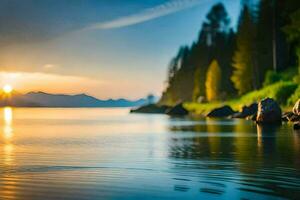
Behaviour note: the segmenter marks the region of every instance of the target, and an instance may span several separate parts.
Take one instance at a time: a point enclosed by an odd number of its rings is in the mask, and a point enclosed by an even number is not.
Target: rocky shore
[[[226,105],[213,109],[205,115],[205,117],[212,118],[242,118],[255,121],[258,124],[279,124],[283,122],[289,122],[294,124],[293,126],[295,130],[300,130],[300,99],[296,102],[292,110],[293,111],[285,112],[283,113],[279,105],[274,99],[270,98],[265,98],[257,103],[253,103],[250,105],[246,105],[242,107],[240,111],[234,111],[230,106]],[[136,109],[131,110],[132,113],[145,113],[166,114],[172,116],[186,116],[192,114],[184,107],[183,103],[179,103],[173,107],[167,106],[162,106],[154,104],[146,105]]]
[[[129,112],[134,113],[141,113],[158,114],[166,114],[172,116],[185,116],[189,114],[189,112],[185,107],[184,109],[183,103],[180,103],[172,107],[168,106],[162,106],[155,104],[151,104],[147,105],[134,109],[133,109]]]

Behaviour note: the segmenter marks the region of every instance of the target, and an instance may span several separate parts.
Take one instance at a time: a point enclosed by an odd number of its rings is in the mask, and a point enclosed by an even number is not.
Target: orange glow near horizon
[[[10,72],[0,71],[0,86],[9,85],[11,86],[12,92],[24,94],[30,92],[35,92],[40,91],[48,93],[57,94],[76,94],[85,93],[94,97],[102,99],[115,98],[126,98],[134,100],[145,96],[149,93],[153,93],[153,89],[149,89],[155,87],[148,84],[142,85],[143,84],[138,84],[139,80],[135,80],[136,82],[129,81],[125,78],[121,80],[117,78],[107,76],[106,78],[92,78],[87,76],[69,75],[57,74],[53,73],[37,72]],[[9,97],[11,93],[5,93],[2,89],[2,92],[5,98]],[[160,93],[154,93],[156,95]]]
[[[10,85],[7,84],[3,86],[3,92],[7,94],[9,94],[13,91],[13,87]]]
[[[103,82],[85,77],[77,76],[72,76],[55,74],[41,73],[19,72],[0,72],[0,85],[3,85],[2,89],[3,93],[7,96],[14,91],[21,93],[40,91],[50,93],[64,93],[69,94],[88,93],[95,94],[97,90],[94,88],[103,88],[105,87]]]

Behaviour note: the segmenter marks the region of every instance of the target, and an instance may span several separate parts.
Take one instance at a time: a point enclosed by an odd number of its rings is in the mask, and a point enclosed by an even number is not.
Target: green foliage
[[[200,86],[201,83],[200,80],[201,82],[200,78],[201,74],[200,73],[200,69],[198,68],[195,73],[194,84],[193,97],[193,101],[196,102],[201,95]]]
[[[214,60],[209,67],[207,73],[205,87],[206,85],[206,96],[208,101],[214,101],[219,99],[220,98],[221,82],[221,70],[217,61],[215,60]]]
[[[291,65],[295,65],[297,54],[300,62],[300,19],[299,0],[287,0],[283,1],[261,0],[256,4],[250,4],[245,0],[243,6],[241,13],[236,34],[229,25],[230,20],[224,6],[219,3],[213,6],[207,15],[205,20],[202,25],[197,40],[190,46],[181,47],[176,57],[171,60],[169,67],[166,88],[159,103],[164,104],[173,105],[182,101],[194,101],[198,100],[200,96],[205,98],[208,93],[208,99],[214,100],[222,98],[223,99],[235,96],[237,91],[240,95],[244,95],[238,102],[247,102],[254,99],[264,98],[268,96],[278,99],[284,105],[288,97],[295,87],[293,83],[288,81],[293,81],[300,83],[300,64],[299,67],[299,76],[294,76],[298,73],[292,67],[291,70],[286,70]],[[214,79],[207,80],[208,68],[213,60],[217,60],[219,68],[223,73],[220,77],[218,89],[212,89]],[[276,73],[271,71],[267,73],[268,70],[274,70],[273,66],[277,66]],[[215,93],[217,90],[222,91],[222,95]],[[287,38],[288,38],[291,44],[287,44]],[[276,58],[275,63],[273,63],[273,58]],[[252,6],[249,10],[247,5]],[[233,105],[235,101],[230,101]],[[276,45],[276,49],[272,48]]]
[[[185,106],[188,110],[197,114],[205,114],[215,108],[219,107],[223,105],[227,105],[231,106],[234,110],[238,110],[244,105],[249,105],[253,103],[253,102],[257,102],[267,97],[273,98],[277,101],[283,106],[287,106],[287,101],[292,106],[300,96],[300,85],[297,89],[298,84],[291,82],[278,82],[268,86],[261,89],[250,92],[244,95],[239,98],[223,101],[208,103],[186,103]]]
[[[284,26],[284,30],[288,37],[289,41],[296,44],[296,54],[298,58],[299,75],[300,73],[300,9],[299,9],[290,15],[291,23],[285,27]]]
[[[294,80],[296,79],[295,74],[297,74],[297,68],[293,67],[290,68],[281,72],[276,72],[269,70],[266,74],[265,80],[263,85],[264,87],[275,83],[281,81],[289,81],[293,80],[294,82],[298,82]]]
[[[234,64],[233,63],[234,70],[231,79],[233,82],[235,87],[240,95],[250,91],[256,87],[256,83],[255,78],[257,75],[256,67],[253,62],[254,56],[253,54],[254,50],[254,39],[253,37],[255,33],[255,27],[254,29],[253,19],[246,5],[243,10],[240,18],[238,34],[237,39],[237,49],[235,53],[233,58]]]
[[[293,94],[297,87],[297,84],[296,84],[292,82],[281,82],[283,81],[276,83],[263,88],[264,89],[254,91],[247,94],[241,97],[241,102],[245,102],[249,103],[260,100],[267,97],[273,98],[281,104],[284,105],[286,104],[289,97]]]
[[[298,63],[298,70],[300,76],[300,47],[297,47],[297,51]]]
[[[285,33],[288,35],[288,39],[291,41],[295,41],[300,42],[299,39],[300,41],[300,9],[299,9],[290,15],[291,23],[285,27],[284,28]]]
[[[278,74],[280,74],[280,79],[283,81],[289,81],[293,80],[294,77],[297,76],[297,68],[295,67],[291,67],[287,69],[283,71],[282,71]]]
[[[196,103],[194,102],[192,103],[185,103],[184,106],[186,109],[195,114],[201,115],[202,114],[206,114],[213,109],[221,106],[223,104],[219,102],[200,103]],[[227,103],[226,101],[225,103]]]
[[[258,6],[256,27],[256,35],[255,39],[256,49],[256,60],[257,64],[259,67],[259,80],[260,84],[262,84],[266,75],[266,72],[273,69],[273,15],[274,17],[272,2],[270,2],[274,0],[260,0]]]
[[[294,76],[293,79],[294,82],[300,84],[300,72],[299,75]]]
[[[293,83],[290,84],[284,85],[283,85],[280,87],[278,89],[274,96],[274,97],[278,102],[279,103],[283,105],[286,105],[288,102],[288,100],[290,97],[295,91],[297,87],[297,85]]]
[[[188,47],[181,48],[178,53],[171,61],[169,66],[167,82],[166,83],[166,88],[163,93],[159,103],[162,104],[173,105],[182,101],[190,101],[198,99],[199,96],[205,96],[206,91],[205,86],[207,70],[209,65],[213,59],[217,59],[223,74],[223,76],[221,81],[222,91],[229,94],[233,92],[233,87],[228,77],[230,77],[232,72],[231,60],[235,45],[235,34],[229,26],[230,21],[226,10],[222,3],[218,3],[212,7],[206,17],[199,34],[198,40]]]
[[[288,100],[288,105],[292,106],[296,103],[299,98],[300,100],[300,87],[299,85],[293,94]]]
[[[185,46],[180,48],[177,54],[171,61],[169,65],[168,75],[167,86],[164,92],[163,93],[159,103],[162,104],[169,105],[173,105],[179,102],[184,101],[190,101],[192,100],[192,96],[194,84],[194,73],[195,69],[193,66],[189,65],[189,59],[190,49]]]
[[[263,86],[267,86],[275,83],[280,81],[281,79],[281,78],[280,74],[273,71],[268,71],[266,74],[265,80],[263,84]]]

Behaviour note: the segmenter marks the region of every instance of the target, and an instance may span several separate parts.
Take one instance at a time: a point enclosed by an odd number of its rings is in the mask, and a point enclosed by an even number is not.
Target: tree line
[[[261,0],[256,4],[252,5],[250,1],[243,0],[237,27],[234,29],[230,24],[230,19],[224,5],[221,2],[213,6],[208,13],[205,20],[202,24],[197,40],[191,46],[184,46],[180,47],[177,54],[169,63],[168,70],[167,85],[160,100],[160,104],[168,104],[170,105],[185,101],[197,101],[197,102],[222,100],[234,97],[263,87],[263,83],[268,70],[276,73],[285,70],[290,67],[298,66],[300,71],[299,63],[300,57],[300,2],[297,0]]]

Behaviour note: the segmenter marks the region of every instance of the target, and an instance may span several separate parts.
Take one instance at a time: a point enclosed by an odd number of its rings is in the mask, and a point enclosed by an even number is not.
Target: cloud
[[[122,17],[111,21],[104,22],[92,24],[92,25],[86,28],[87,29],[110,29],[119,28],[136,24],[151,20],[157,18],[173,13],[189,8],[190,8],[206,1],[206,0],[171,0],[167,2],[156,6],[151,8],[146,9],[140,12],[127,16]]]
[[[106,17],[106,6],[105,1],[95,0],[79,0],[70,6],[69,0],[43,0],[40,4],[33,0],[22,1],[16,0],[0,0],[0,8],[1,12],[0,23],[0,47],[7,46],[14,44],[49,41],[54,38],[62,37],[69,33],[75,33],[92,29],[109,29],[123,27],[140,23],[147,21],[186,9],[208,1],[210,0],[165,0],[164,3],[142,10],[127,16],[119,17],[109,21],[99,21]],[[113,9],[117,8],[111,3],[109,12],[115,12],[114,15],[119,13]],[[119,6],[125,7],[122,9],[126,10],[126,1]],[[48,6],[50,2],[55,6]],[[79,2],[84,2],[85,6],[84,6]]]

